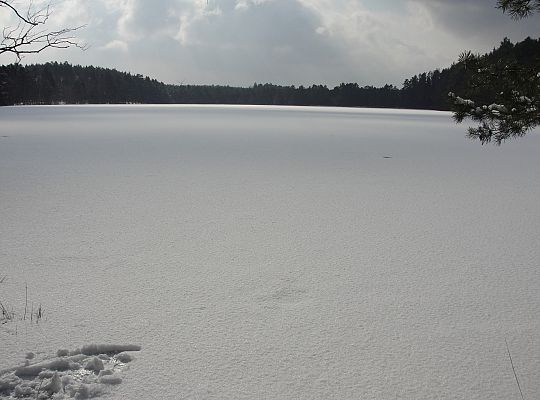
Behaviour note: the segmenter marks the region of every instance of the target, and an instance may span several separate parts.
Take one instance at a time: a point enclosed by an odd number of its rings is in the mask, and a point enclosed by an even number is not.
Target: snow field
[[[42,304],[45,314],[38,324],[17,320],[0,326],[0,370],[24,366],[20,361],[28,357],[29,366],[63,357],[81,366],[78,370],[50,371],[44,381],[67,372],[78,383],[88,375],[109,399],[172,399],[245,400],[260,399],[329,400],[432,399],[503,400],[520,398],[504,344],[507,339],[526,399],[540,394],[540,247],[538,243],[540,220],[540,137],[536,132],[501,146],[481,146],[466,139],[466,126],[454,125],[449,113],[413,111],[269,107],[112,106],[78,107],[17,107],[0,109],[0,166],[0,276],[5,276],[0,298],[22,316],[27,283],[29,304]],[[139,353],[119,348],[138,358],[112,376],[99,348],[69,354],[82,343],[138,343],[145,349]],[[82,385],[79,396],[91,396],[93,390]]]

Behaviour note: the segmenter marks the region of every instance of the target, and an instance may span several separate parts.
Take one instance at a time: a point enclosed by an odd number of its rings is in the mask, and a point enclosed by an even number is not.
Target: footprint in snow
[[[116,385],[122,382],[121,373],[133,359],[131,352],[140,351],[140,346],[134,345],[98,345],[92,344],[73,351],[59,349],[55,357],[31,364],[29,360],[33,358],[33,353],[27,353],[25,365],[5,370],[0,372],[0,399],[38,399],[42,400],[51,399],[57,400],[64,399],[84,399],[98,397],[106,392],[111,385]]]

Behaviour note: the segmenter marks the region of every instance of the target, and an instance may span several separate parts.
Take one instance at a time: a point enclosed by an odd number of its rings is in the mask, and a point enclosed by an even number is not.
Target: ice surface
[[[0,326],[0,370],[11,369],[0,385],[10,391],[20,384],[13,368],[23,365],[26,352],[36,353],[30,364],[46,362],[60,349],[75,350],[85,343],[142,344],[143,350],[134,362],[121,366],[122,385],[94,384],[111,399],[431,399],[504,400],[520,398],[504,344],[507,339],[525,397],[533,400],[540,391],[540,247],[538,243],[540,220],[540,136],[537,131],[502,146],[481,146],[465,138],[466,126],[454,124],[449,113],[382,110],[345,110],[308,108],[234,107],[20,107],[0,108],[0,149],[0,275],[9,277],[1,286],[1,301],[23,315],[27,282],[29,304],[42,304],[46,317],[38,325],[19,320]],[[79,397],[92,391],[76,385],[87,376],[98,379],[94,371],[57,371]],[[78,364],[99,354],[81,355]]]

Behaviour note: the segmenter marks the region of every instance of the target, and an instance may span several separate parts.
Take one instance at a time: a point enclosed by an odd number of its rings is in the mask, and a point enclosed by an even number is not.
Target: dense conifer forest
[[[0,66],[0,105],[31,104],[111,104],[134,103],[165,104],[246,104],[368,107],[449,110],[451,105],[448,99],[448,92],[454,92],[480,100],[492,98],[495,88],[485,87],[480,90],[472,84],[471,79],[474,71],[468,68],[466,58],[447,68],[422,73],[404,81],[402,88],[391,85],[381,87],[361,86],[356,83],[343,83],[333,88],[316,84],[309,87],[282,86],[273,84],[255,84],[250,87],[239,87],[207,85],[168,85],[151,78],[99,67],[73,65],[57,62],[25,66],[18,64]],[[540,63],[540,39],[528,38],[514,45],[507,38],[493,51],[481,57],[484,62],[532,65]]]

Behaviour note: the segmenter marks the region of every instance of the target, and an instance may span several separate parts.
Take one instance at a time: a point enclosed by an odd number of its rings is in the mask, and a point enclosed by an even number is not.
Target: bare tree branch
[[[0,0],[0,7],[7,7],[11,9],[14,12],[18,18],[28,24],[32,25],[36,25],[36,23],[32,21],[28,18],[26,18],[22,15],[20,13],[10,2],[6,1]]]
[[[4,9],[9,10],[15,17],[17,21],[16,26],[7,26],[2,29],[2,36],[0,42],[0,55],[6,53],[14,55],[19,63],[25,54],[32,54],[39,53],[48,48],[62,48],[77,47],[84,50],[87,46],[81,43],[77,39],[72,33],[84,27],[84,25],[56,30],[50,30],[46,29],[46,25],[52,13],[51,9],[49,4],[39,9],[35,10],[30,0],[28,7],[24,13],[20,8],[14,5],[13,0],[0,0],[0,12]]]

